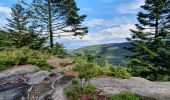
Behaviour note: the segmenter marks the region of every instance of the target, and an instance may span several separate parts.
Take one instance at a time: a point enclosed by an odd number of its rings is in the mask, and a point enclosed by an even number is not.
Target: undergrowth
[[[27,48],[22,48],[20,49],[13,49],[6,51],[1,51],[0,54],[0,70],[4,70],[9,68],[15,65],[20,65],[31,64],[36,65],[42,69],[43,70],[45,70],[50,71],[52,68],[53,67],[49,65],[46,61],[50,56],[46,54],[42,54],[41,52],[33,50],[31,50]]]

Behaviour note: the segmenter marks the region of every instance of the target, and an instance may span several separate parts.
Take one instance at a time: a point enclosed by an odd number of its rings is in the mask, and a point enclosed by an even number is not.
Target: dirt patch
[[[47,61],[49,64],[55,68],[62,67],[61,63],[63,62],[69,64],[67,65],[72,64],[72,60],[69,58],[62,58],[64,59],[58,58],[54,58],[52,59],[51,59]]]
[[[108,100],[108,97],[105,95],[103,95],[99,92],[94,93],[88,94],[81,96],[80,100]]]

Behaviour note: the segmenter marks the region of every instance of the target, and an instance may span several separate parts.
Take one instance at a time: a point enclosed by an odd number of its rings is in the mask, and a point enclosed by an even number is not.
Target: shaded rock
[[[105,78],[95,78],[97,79],[93,79],[89,82],[97,86],[98,88],[103,89],[106,94],[115,94],[126,91],[130,91],[135,94],[138,95],[145,100],[170,100],[170,82],[153,82],[140,78],[132,78],[127,80],[121,79]]]
[[[40,70],[37,66],[31,65],[23,65],[25,66],[21,66],[10,69],[0,72],[0,80],[9,78],[10,77],[18,76],[19,75],[23,75],[28,73],[32,73],[36,72]]]
[[[26,84],[22,83],[15,83],[13,84],[6,84],[6,85],[2,87],[1,85],[0,88],[0,100],[20,100],[22,98],[27,96],[27,90],[28,90],[30,86]]]
[[[56,82],[54,84],[54,88],[55,88],[53,93],[50,97],[51,99],[49,100],[67,100],[64,94],[64,88],[70,85],[69,83],[74,77],[75,76],[70,76],[66,75],[64,76],[60,78],[59,77],[57,81],[56,79]]]

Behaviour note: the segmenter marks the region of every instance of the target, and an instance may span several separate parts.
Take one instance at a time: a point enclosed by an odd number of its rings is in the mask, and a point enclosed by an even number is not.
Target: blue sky
[[[69,37],[61,38],[55,40],[64,44],[66,48],[71,49],[79,48],[80,47],[84,46],[100,44],[113,43],[126,42],[125,38],[130,36],[130,32],[129,29],[135,29],[135,28],[134,24],[137,23],[136,18],[136,14],[141,10],[140,6],[144,4],[144,0],[76,0],[78,7],[81,9],[79,13],[82,14],[86,14],[87,16],[86,20],[82,23],[85,25],[89,27],[89,33],[81,39],[77,38],[74,39]],[[10,17],[10,6],[15,3],[19,0],[0,0],[0,24],[1,22],[0,28],[4,27],[7,22],[5,19],[6,17]],[[29,1],[31,0],[26,0]]]

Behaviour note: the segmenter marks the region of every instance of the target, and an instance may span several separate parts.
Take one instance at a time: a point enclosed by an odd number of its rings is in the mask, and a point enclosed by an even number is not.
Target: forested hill
[[[84,47],[74,50],[73,54],[74,53],[75,55],[76,53],[83,54],[96,54],[101,56],[105,58],[106,58],[106,60],[110,63],[114,65],[117,65],[124,66],[123,61],[124,60],[125,60],[124,54],[125,55],[130,55],[130,51],[129,53],[126,49],[123,48],[128,47],[130,47],[130,43],[126,42],[124,43],[115,43],[100,45],[96,45]]]

